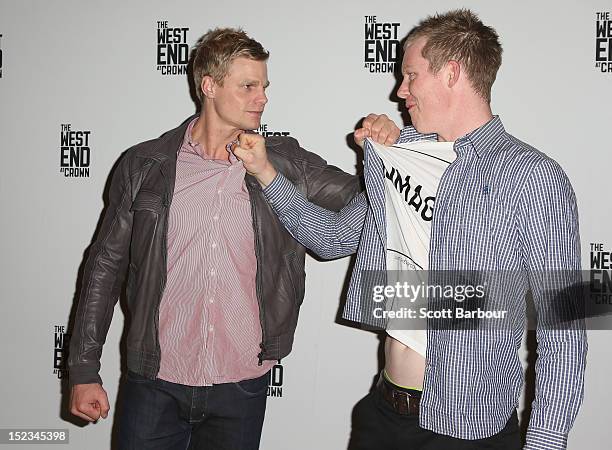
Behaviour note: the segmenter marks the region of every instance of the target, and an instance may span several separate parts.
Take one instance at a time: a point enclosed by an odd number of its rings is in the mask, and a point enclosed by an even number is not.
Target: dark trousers
[[[383,397],[376,388],[358,403],[353,410],[353,419],[349,450],[468,450],[521,450],[521,444],[516,411],[512,416],[504,429],[494,436],[485,439],[473,440],[462,440],[439,434],[424,429],[419,426],[418,415],[399,415]]]
[[[119,420],[119,450],[258,450],[263,423],[267,394],[268,379],[267,374],[255,379],[203,387],[194,387],[177,384],[158,379],[150,380],[132,372],[128,372],[123,389],[122,409]]]

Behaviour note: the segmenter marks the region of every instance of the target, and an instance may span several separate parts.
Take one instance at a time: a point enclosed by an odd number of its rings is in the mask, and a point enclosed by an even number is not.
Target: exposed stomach
[[[388,376],[395,384],[406,387],[422,389],[424,377],[425,365],[425,358],[416,351],[390,336],[387,335],[385,343],[385,369]]]

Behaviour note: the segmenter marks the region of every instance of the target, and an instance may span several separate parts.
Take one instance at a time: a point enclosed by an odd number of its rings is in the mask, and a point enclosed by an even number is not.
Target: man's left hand
[[[363,148],[363,144],[366,137],[370,137],[374,141],[383,145],[391,145],[395,143],[399,137],[400,133],[400,130],[395,123],[384,114],[379,115],[375,114],[370,114],[363,120],[362,127],[354,131],[354,139],[356,144]]]

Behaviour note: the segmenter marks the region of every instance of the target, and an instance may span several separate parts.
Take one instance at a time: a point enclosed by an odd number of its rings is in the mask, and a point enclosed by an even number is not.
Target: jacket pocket
[[[128,276],[126,288],[126,292],[127,296],[128,304],[130,303],[134,295],[134,287],[136,280],[137,273],[137,269],[134,263],[130,262],[129,265]]]
[[[149,261],[158,261],[159,244],[160,240],[159,236],[163,227],[161,226],[165,217],[164,213],[165,207],[162,200],[162,195],[156,192],[145,190],[140,190],[136,196],[131,206],[130,210],[133,215],[132,235],[130,246],[130,261],[137,267],[142,269],[149,266]]]
[[[285,262],[291,285],[295,303],[299,306],[303,301],[305,290],[305,278],[304,265],[300,261],[296,251],[290,251],[284,255]]]
[[[163,208],[163,204],[162,195],[158,193],[152,191],[144,190],[140,190],[136,196],[131,206],[130,210],[134,212],[139,211],[149,211],[157,213],[161,212]]]

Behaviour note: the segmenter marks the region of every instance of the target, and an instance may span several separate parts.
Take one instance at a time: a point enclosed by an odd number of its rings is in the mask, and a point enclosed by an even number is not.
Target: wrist
[[[255,176],[260,185],[264,188],[270,184],[274,179],[276,177],[277,173],[276,169],[268,162],[264,169],[257,174]]]

